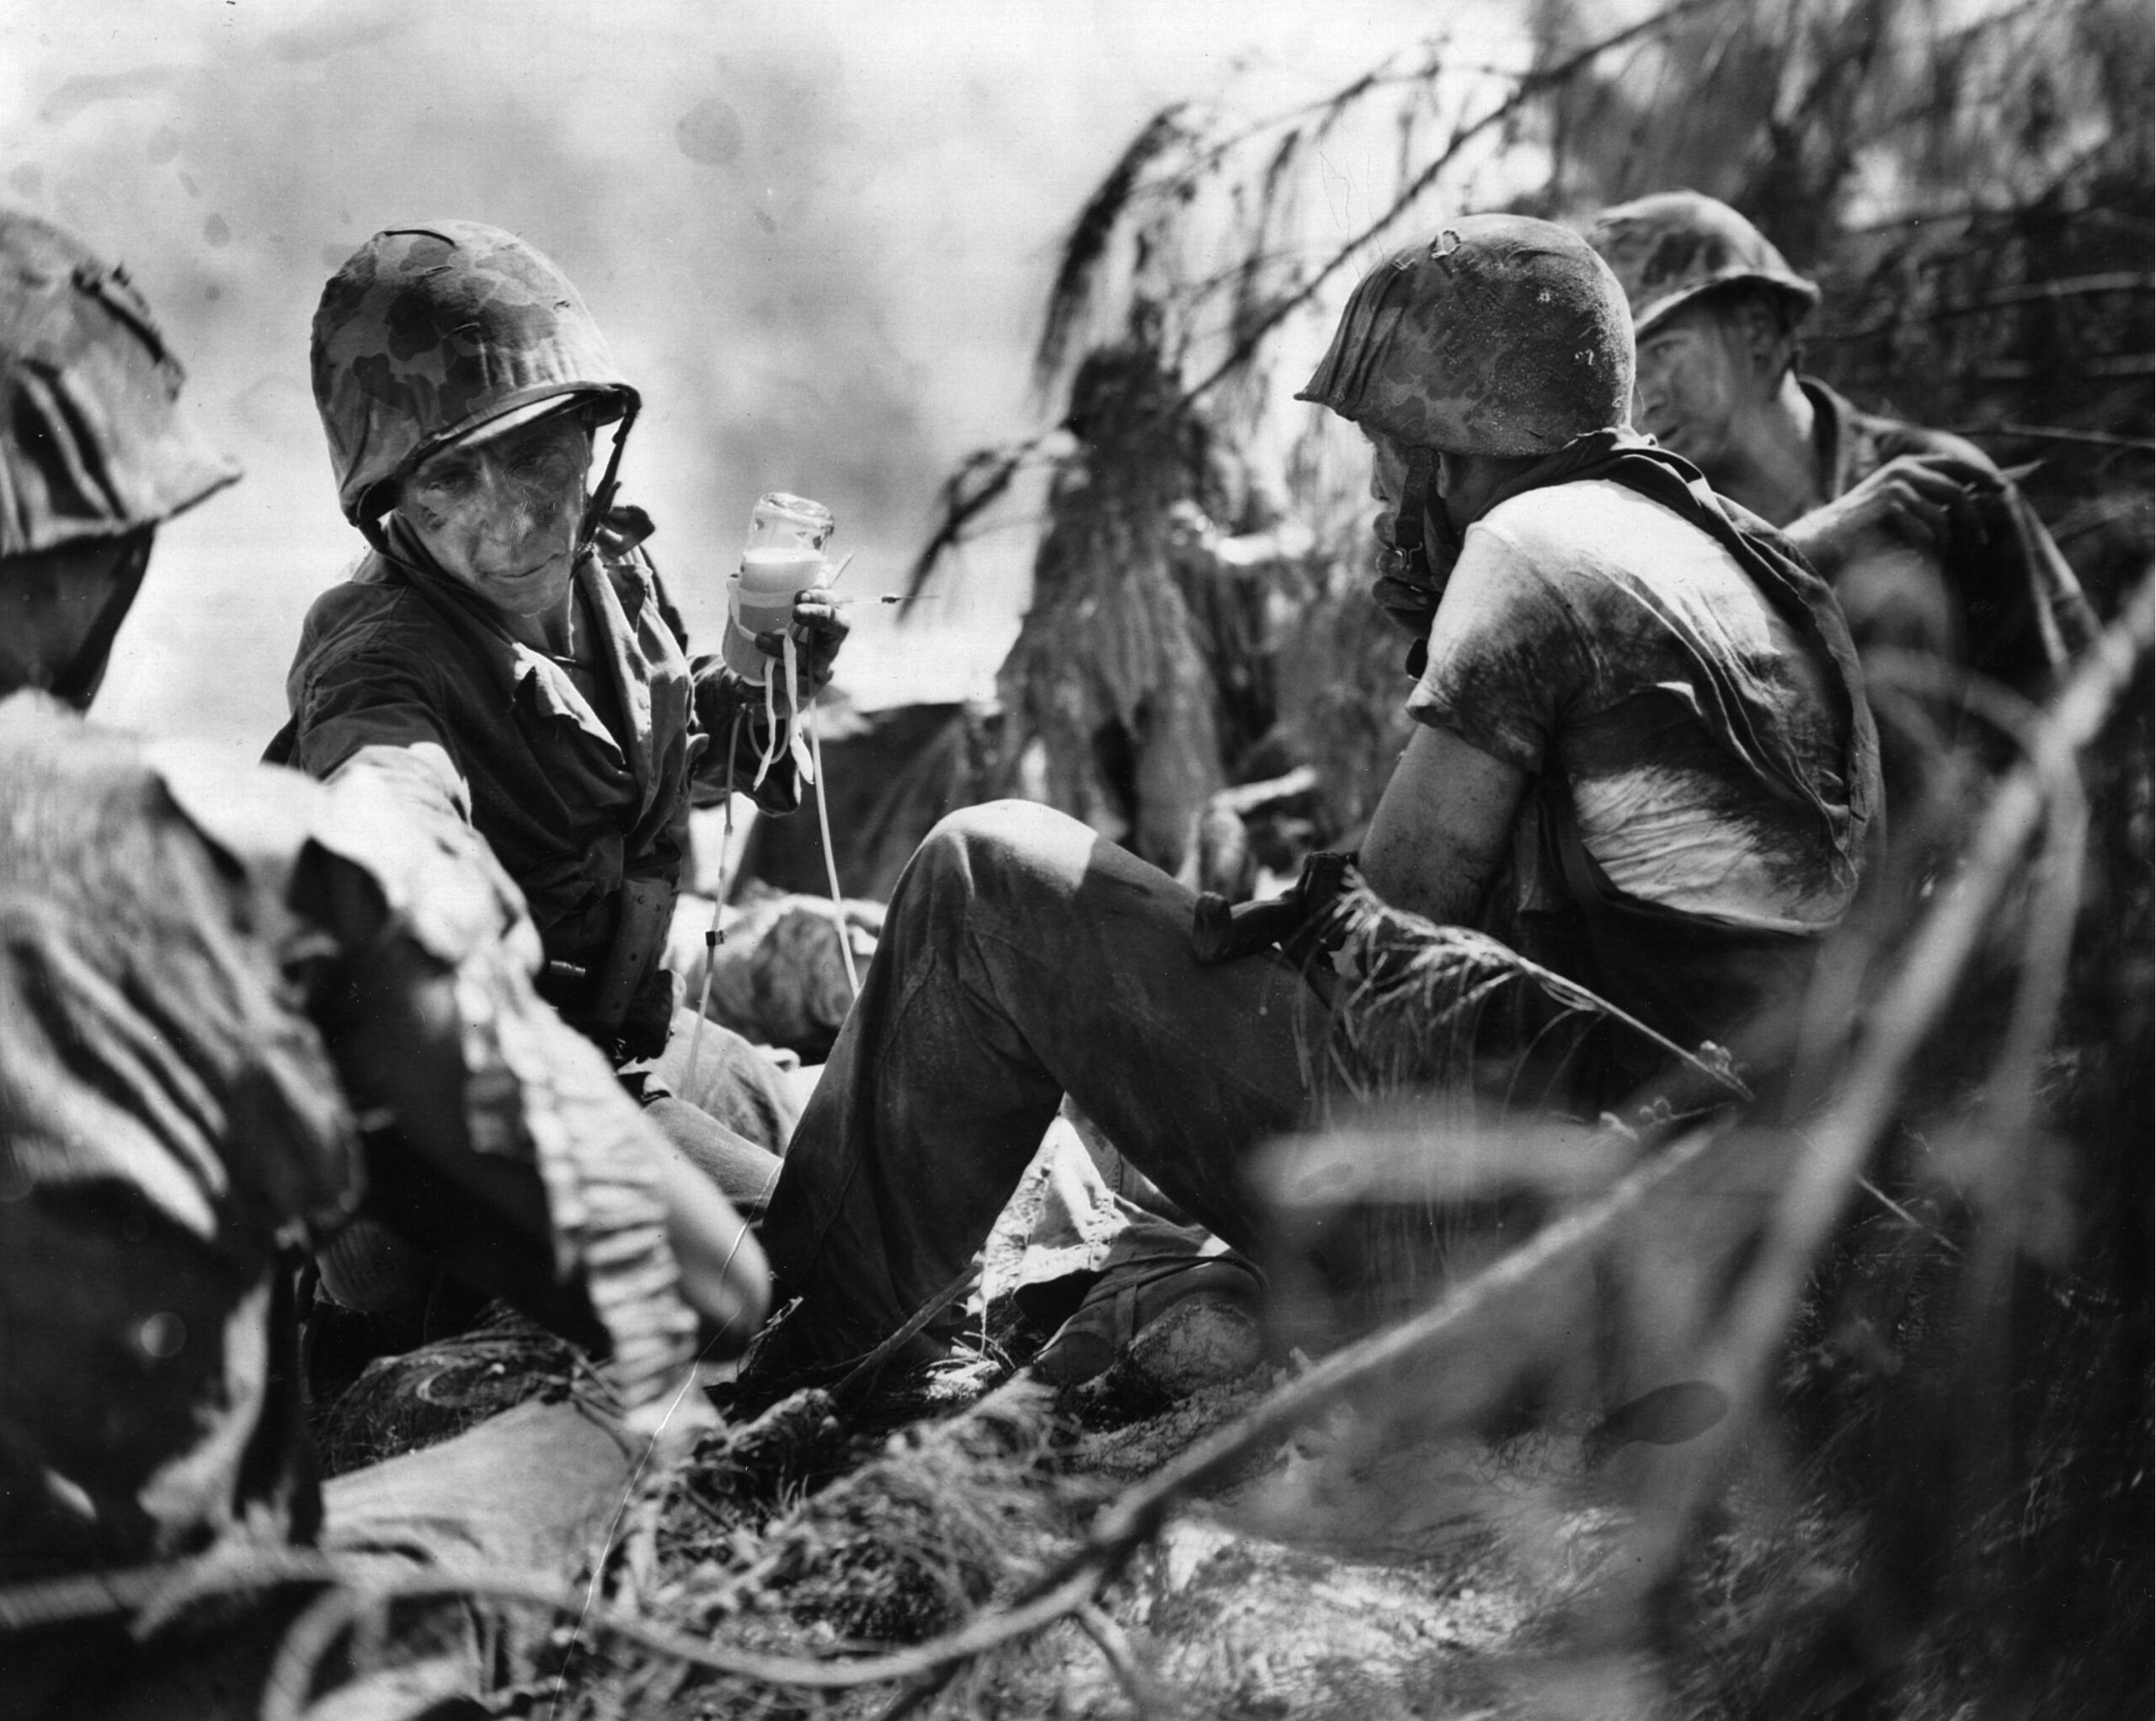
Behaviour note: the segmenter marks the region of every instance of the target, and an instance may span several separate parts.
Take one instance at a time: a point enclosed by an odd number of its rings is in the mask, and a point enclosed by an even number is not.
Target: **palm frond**
[[[976,518],[1004,494],[1038,450],[1042,439],[1038,436],[1001,447],[975,450],[968,454],[938,489],[937,523],[908,571],[900,607],[901,616],[910,612],[944,556],[962,543]]]
[[[1035,380],[1044,390],[1068,356],[1071,340],[1091,307],[1100,266],[1108,253],[1111,238],[1129,207],[1144,173],[1158,158],[1188,136],[1182,119],[1183,104],[1176,103],[1156,112],[1123,152],[1088,199],[1064,242],[1034,361]]]

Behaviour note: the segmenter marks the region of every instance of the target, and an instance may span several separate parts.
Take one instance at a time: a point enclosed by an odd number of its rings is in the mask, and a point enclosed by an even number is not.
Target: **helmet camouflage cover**
[[[1657,194],[1604,210],[1594,220],[1588,238],[1622,282],[1632,311],[1636,339],[1641,339],[1684,306],[1713,288],[1742,283],[1759,284],[1784,297],[1795,322],[1810,312],[1821,296],[1817,286],[1795,273],[1780,254],[1751,222],[1730,206],[1694,190]]]
[[[207,446],[177,409],[184,372],[170,353],[147,306],[117,266],[107,265],[61,229],[22,211],[0,209],[0,558],[29,555],[154,526],[237,478],[240,469]]]
[[[558,267],[516,235],[478,222],[451,221],[378,232],[344,264],[326,285],[312,329],[313,392],[329,444],[343,511],[354,523],[365,523],[392,504],[394,484],[430,452],[503,414],[549,399],[578,394],[595,394],[616,418],[638,401],[579,294]]]
[[[1622,290],[1605,265],[1579,237],[1555,224],[1524,216],[1495,214],[1465,216],[1389,258],[1364,278],[1350,297],[1329,350],[1298,398],[1315,401],[1364,426],[1405,443],[1463,454],[1526,456],[1552,452],[1582,435],[1626,422],[1634,381],[1634,348]]]

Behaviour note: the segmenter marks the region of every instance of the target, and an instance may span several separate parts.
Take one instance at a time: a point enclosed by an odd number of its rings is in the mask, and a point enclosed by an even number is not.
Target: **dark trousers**
[[[1164,874],[1064,815],[1031,803],[1003,802],[952,815],[926,838],[896,887],[873,965],[794,1136],[760,1233],[782,1296],[803,1297],[799,1331],[818,1354],[842,1356],[874,1344],[956,1276],[985,1241],[1066,1094],[1185,1212],[1233,1245],[1257,1242],[1259,1213],[1241,1173],[1246,1156],[1268,1136],[1294,1127],[1304,1109],[1316,1002],[1292,966],[1270,956],[1203,967],[1189,949],[1193,895]]]

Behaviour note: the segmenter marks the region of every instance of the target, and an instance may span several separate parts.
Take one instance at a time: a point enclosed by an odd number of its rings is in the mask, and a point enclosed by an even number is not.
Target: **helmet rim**
[[[1702,296],[1735,286],[1752,285],[1773,291],[1790,305],[1793,325],[1810,313],[1822,298],[1819,285],[1797,274],[1757,227],[1731,206],[1694,190],[1684,190],[1655,194],[1605,208],[1594,216],[1587,240],[1613,269],[1630,303],[1636,339],[1643,339]]]
[[[1633,383],[1633,339],[1621,286],[1605,263],[1576,234],[1556,224],[1523,216],[1487,214],[1462,216],[1393,254],[1365,275],[1351,295],[1324,359],[1297,395],[1404,444],[1456,454],[1516,457],[1550,454],[1580,436],[1627,422]]]
[[[0,450],[0,558],[33,555],[152,530],[240,478],[239,466],[211,443],[181,398],[185,375],[149,307],[118,265],[107,261],[59,225],[28,211],[0,206],[0,415],[9,428]]]
[[[326,283],[313,323],[312,363],[315,395],[345,517],[364,529],[393,504],[397,488],[422,459],[506,416],[566,397],[594,397],[610,421],[634,411],[640,396],[619,370],[596,322],[561,269],[520,236],[480,222],[447,220],[384,229],[358,249]]]

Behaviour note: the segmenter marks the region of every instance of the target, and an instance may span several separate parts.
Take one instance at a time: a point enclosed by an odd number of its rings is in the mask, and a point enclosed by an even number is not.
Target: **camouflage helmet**
[[[0,559],[32,555],[88,541],[125,536],[167,520],[237,478],[239,468],[209,447],[177,409],[184,372],[170,353],[147,306],[117,266],[106,264],[61,229],[25,211],[0,208]]]
[[[618,418],[638,402],[579,296],[559,269],[526,242],[503,230],[472,222],[451,221],[378,232],[347,260],[328,281],[314,318],[311,352],[313,391],[329,444],[343,512],[353,523],[366,525],[394,503],[394,484],[430,452],[488,422],[572,395],[595,396],[608,418]]]
[[[1652,195],[1604,210],[1594,220],[1588,238],[1622,282],[1631,307],[1636,339],[1642,339],[1683,306],[1711,289],[1739,283],[1759,284],[1783,297],[1795,323],[1810,312],[1820,297],[1818,286],[1795,273],[1780,254],[1750,222],[1726,204],[1688,190]]]
[[[1607,267],[1579,237],[1550,222],[1508,214],[1465,216],[1381,263],[1355,287],[1326,355],[1299,395],[1404,443],[1463,454],[1526,456],[1552,452],[1582,435],[1626,422],[1634,382],[1634,348],[1621,289]]]

